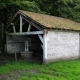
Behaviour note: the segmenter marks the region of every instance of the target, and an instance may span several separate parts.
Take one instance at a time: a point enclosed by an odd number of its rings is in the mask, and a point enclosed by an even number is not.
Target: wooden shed
[[[6,28],[6,47],[7,53],[22,53],[20,52],[25,51],[25,41],[28,40],[29,40],[30,44],[28,47],[30,52],[31,51],[33,52],[29,54],[42,55],[42,58],[44,63],[60,60],[71,59],[75,59],[80,57],[80,23],[75,22],[71,20],[58,17],[47,15],[36,13],[30,12],[19,10],[15,15],[12,20],[11,24]]]

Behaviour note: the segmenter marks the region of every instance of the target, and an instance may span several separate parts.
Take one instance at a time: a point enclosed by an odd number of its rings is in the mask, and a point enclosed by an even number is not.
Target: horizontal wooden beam
[[[7,35],[34,35],[43,34],[45,32],[41,31],[31,31],[33,32],[28,32],[16,33],[7,33]]]
[[[19,24],[11,23],[12,26],[16,25],[17,26],[21,25]],[[23,22],[22,25],[23,25],[27,22]]]
[[[14,26],[16,24],[12,23],[10,24]]]

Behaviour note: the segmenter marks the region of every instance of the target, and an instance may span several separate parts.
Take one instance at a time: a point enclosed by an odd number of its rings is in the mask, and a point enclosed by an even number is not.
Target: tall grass
[[[17,71],[15,70],[19,71],[17,70],[22,70],[21,73],[22,74],[17,76],[17,80],[80,80],[80,60],[76,60],[66,61],[53,62],[48,64],[32,63],[26,61],[20,60],[16,63],[17,62],[14,62],[8,61],[7,64],[0,67],[0,74],[10,74],[11,72],[12,76],[16,76],[14,75],[16,74],[13,75],[13,71]]]

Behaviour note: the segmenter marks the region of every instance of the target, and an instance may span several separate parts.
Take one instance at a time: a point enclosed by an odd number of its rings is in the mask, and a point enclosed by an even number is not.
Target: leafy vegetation
[[[21,61],[16,62],[18,63],[14,62],[10,62],[10,60],[7,64],[0,67],[0,78],[2,75],[6,75],[9,76],[5,79],[7,80],[12,80],[12,78],[16,80],[79,80],[80,78],[80,60],[63,61],[49,63],[49,64],[32,63],[20,60]],[[16,71],[16,75],[15,73]]]

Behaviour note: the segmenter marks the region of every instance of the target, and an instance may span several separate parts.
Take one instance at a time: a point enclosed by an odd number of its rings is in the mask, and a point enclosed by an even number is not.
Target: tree
[[[43,11],[47,14],[48,14],[61,17],[72,19],[76,21],[80,22],[80,0],[33,0],[34,1],[35,1],[42,11]],[[30,1],[32,1],[30,0],[28,0]]]

